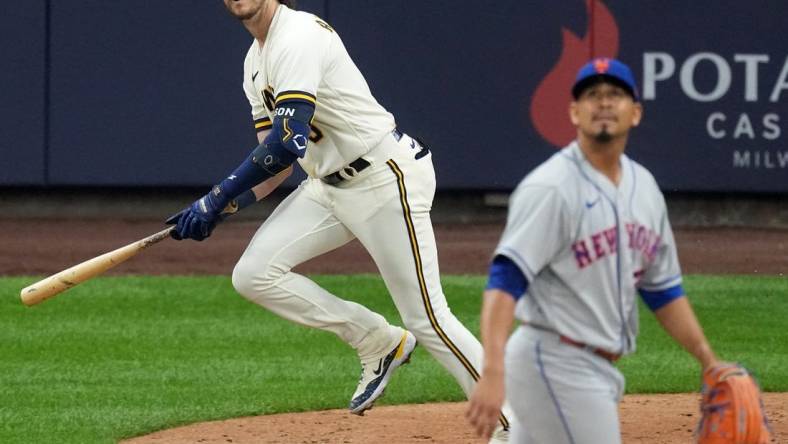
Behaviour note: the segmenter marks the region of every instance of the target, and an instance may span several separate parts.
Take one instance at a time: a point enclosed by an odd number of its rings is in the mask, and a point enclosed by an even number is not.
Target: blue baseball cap
[[[574,86],[572,88],[572,94],[575,99],[579,97],[583,90],[592,85],[602,81],[606,81],[621,87],[627,91],[635,101],[639,101],[639,95],[634,76],[630,68],[625,64],[613,58],[595,58],[583,66],[578,72]]]

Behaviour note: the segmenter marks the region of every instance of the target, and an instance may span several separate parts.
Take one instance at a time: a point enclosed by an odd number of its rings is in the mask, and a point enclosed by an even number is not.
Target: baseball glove
[[[708,368],[703,375],[701,407],[701,418],[698,428],[698,444],[767,444],[770,439],[768,427],[758,386],[753,377],[739,364],[723,363]]]

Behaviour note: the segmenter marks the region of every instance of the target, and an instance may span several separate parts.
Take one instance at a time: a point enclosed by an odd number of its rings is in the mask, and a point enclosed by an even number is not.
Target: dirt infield
[[[462,417],[465,403],[430,405],[377,407],[361,419],[342,410],[264,416],[198,424],[159,432],[125,442],[133,443],[359,443],[380,442],[403,443],[479,443]],[[140,220],[112,220],[0,219],[0,275],[50,274],[160,230],[160,222]],[[788,230],[719,228],[715,229],[676,229],[676,236],[684,273],[726,273],[784,275],[788,270]],[[113,270],[109,274],[229,274],[258,224],[249,222],[230,222],[219,228],[211,239],[203,243],[166,241]],[[624,443],[686,443],[692,441],[692,431],[697,419],[698,394],[627,396],[621,406]],[[483,273],[502,228],[501,224],[435,226],[442,273],[448,274]],[[296,268],[303,273],[356,273],[376,271],[372,260],[356,241],[340,249]],[[765,395],[765,404],[776,434],[775,442],[788,442],[788,395],[770,393]]]
[[[163,229],[160,222],[144,220],[112,220],[0,219],[0,244],[5,252],[0,257],[0,275],[50,274]],[[688,228],[675,230],[683,273],[788,274],[788,230],[727,228],[703,229]],[[115,274],[229,274],[258,225],[252,222],[229,222],[218,228],[211,238],[201,243],[168,241],[158,245],[110,272]],[[449,274],[481,274],[486,272],[487,263],[500,235],[502,224],[456,224],[452,225],[436,225],[436,238],[439,251],[441,272]],[[373,273],[377,271],[370,257],[356,240],[343,247],[299,266],[296,270],[306,273]]]

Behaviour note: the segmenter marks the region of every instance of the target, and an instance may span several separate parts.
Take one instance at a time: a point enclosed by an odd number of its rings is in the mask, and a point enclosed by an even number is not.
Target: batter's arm
[[[280,185],[292,172],[292,163],[298,156],[290,152],[281,143],[265,141],[272,139],[269,131],[260,131],[257,139],[265,139],[228,177],[213,187],[210,192],[185,209],[166,220],[166,224],[176,224],[175,229],[169,232],[175,240],[190,239],[200,241],[210,236],[216,225],[230,215],[239,211],[264,197]]]
[[[278,174],[274,177],[264,181],[252,188],[252,192],[254,193],[256,201],[260,201],[281,185],[292,173],[294,167],[290,166]],[[264,130],[257,133],[258,142],[262,143],[271,131],[270,129],[268,130]]]
[[[485,439],[489,439],[496,427],[505,398],[504,379],[504,355],[505,345],[510,334],[514,319],[515,297],[503,290],[495,288],[484,291],[480,325],[484,355],[484,362],[481,376],[470,398],[469,406],[466,412],[466,418],[476,430],[477,434]]]
[[[670,336],[699,361],[703,370],[717,363],[718,360],[709,344],[689,302],[686,297],[680,297],[653,312],[657,319]]]
[[[292,173],[294,167],[290,166],[278,174],[274,177],[264,181],[252,188],[252,192],[253,192],[257,201],[260,201],[281,185]]]

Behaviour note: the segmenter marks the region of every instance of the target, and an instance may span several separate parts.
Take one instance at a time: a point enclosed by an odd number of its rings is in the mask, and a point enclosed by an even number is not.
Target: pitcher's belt
[[[582,342],[576,341],[549,328],[529,323],[525,323],[522,325],[526,325],[535,329],[549,332],[558,335],[561,343],[574,346],[585,350],[595,354],[609,361],[614,362],[618,360],[621,356],[621,354],[609,352],[609,351],[596,347],[591,346]]]

